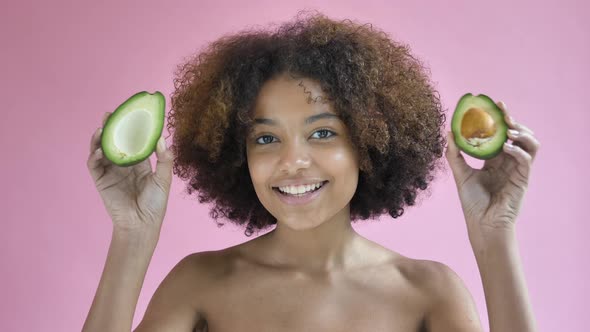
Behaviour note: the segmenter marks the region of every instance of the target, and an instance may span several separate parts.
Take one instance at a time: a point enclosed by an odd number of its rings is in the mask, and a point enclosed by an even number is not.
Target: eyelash
[[[321,128],[321,129],[316,130],[312,135],[316,133],[324,131],[327,132],[331,133],[331,135],[327,137],[319,138],[320,139],[327,139],[337,135],[336,134],[334,131],[325,128]],[[261,138],[266,137],[274,137],[271,135],[260,135],[262,136],[258,136],[255,140],[255,144],[260,145],[267,145],[274,142],[266,143],[260,143],[257,141]]]

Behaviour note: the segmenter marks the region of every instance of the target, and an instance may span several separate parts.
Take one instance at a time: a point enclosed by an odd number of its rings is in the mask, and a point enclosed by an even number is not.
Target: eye
[[[275,139],[275,137],[271,135],[262,135],[255,139],[256,144],[261,145],[266,145],[272,143],[273,143],[273,139]],[[318,133],[320,133],[319,137],[314,137],[320,139],[324,139],[329,138],[336,135],[333,131],[326,129],[320,129],[316,131],[315,131],[312,136]]]
[[[319,135],[322,137],[318,137],[321,139],[324,138],[328,138],[333,136],[336,134],[332,131],[327,129],[321,129],[314,132],[314,136],[317,133],[323,133],[327,135]],[[327,136],[328,133],[330,133],[330,136]]]
[[[265,135],[258,137],[256,140],[256,144],[262,145],[266,145],[267,144],[272,143],[272,140],[274,137],[270,135]],[[262,138],[264,143],[260,143],[260,139]],[[270,140],[266,139],[264,138],[270,138]]]

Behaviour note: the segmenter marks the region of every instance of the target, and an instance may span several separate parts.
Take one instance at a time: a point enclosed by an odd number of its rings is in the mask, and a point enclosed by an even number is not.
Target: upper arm
[[[430,310],[425,317],[426,321],[427,330],[433,332],[479,332],[483,331],[475,303],[470,293],[458,275],[449,267],[444,264],[437,262],[430,262],[428,269],[429,280],[427,288],[429,295],[432,300],[432,305]]]
[[[199,319],[198,310],[194,304],[194,293],[189,291],[187,287],[195,283],[196,274],[195,271],[195,253],[184,258],[176,264],[157,288],[147,307],[144,317],[134,332],[165,331],[183,331],[192,332]]]

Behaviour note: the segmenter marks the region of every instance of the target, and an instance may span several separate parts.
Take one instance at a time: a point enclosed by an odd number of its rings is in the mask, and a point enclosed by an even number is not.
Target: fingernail
[[[519,133],[517,130],[509,129],[508,132],[509,132],[511,136],[518,137]]]
[[[165,141],[161,136],[158,142],[158,146],[159,145],[161,150],[163,151],[166,150],[166,146]]]
[[[101,156],[102,155],[102,151],[101,148],[99,148],[95,150],[95,154],[98,156]]]

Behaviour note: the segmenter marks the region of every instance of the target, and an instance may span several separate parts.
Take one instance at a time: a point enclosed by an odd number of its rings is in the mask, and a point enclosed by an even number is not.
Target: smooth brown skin
[[[136,331],[190,331],[190,326],[202,326],[207,322],[209,331],[443,331],[442,329],[426,328],[454,318],[451,316],[435,316],[435,311],[454,310],[459,321],[453,323],[454,331],[477,331],[478,318],[471,298],[457,277],[447,268],[441,264],[429,261],[415,261],[401,256],[357,236],[355,241],[359,248],[350,262],[357,265],[338,269],[311,271],[295,266],[289,266],[272,260],[266,261],[270,255],[264,254],[266,246],[272,241],[269,234],[241,245],[218,252],[198,253],[187,257],[165,281],[152,299],[143,321]],[[445,291],[454,307],[442,308],[442,301]],[[192,308],[182,311],[187,315],[180,317],[177,308]]]
[[[324,112],[335,113],[329,104],[307,103],[307,97],[298,81],[282,76],[267,83],[260,92],[255,111],[255,118],[271,118],[279,124],[257,126],[247,145],[248,164],[256,192],[262,203],[278,220],[276,230],[240,245],[217,252],[200,253],[189,256],[167,279],[152,300],[142,323],[135,331],[189,330],[196,319],[206,322],[210,331],[421,331],[443,319],[455,320],[455,331],[478,331],[479,322],[474,303],[459,278],[441,263],[413,260],[402,256],[364,238],[354,231],[350,224],[348,204],[356,189],[358,177],[358,160],[349,139],[346,127],[340,119],[322,119],[306,125],[304,121],[307,117]],[[279,201],[271,187],[278,181],[296,177],[312,177],[330,181],[317,200],[306,206],[288,206]],[[174,307],[190,307],[200,315],[187,315],[185,324],[167,320]],[[321,95],[320,87],[309,80],[304,80],[305,87],[313,92],[313,97]],[[456,314],[442,317],[437,312],[454,309]],[[170,289],[191,296],[175,297]],[[450,300],[452,307],[436,307],[445,303],[444,299]],[[317,131],[322,128],[332,130],[336,135]],[[267,145],[255,145],[256,140]]]
[[[358,160],[349,139],[346,127],[339,119],[326,118],[305,125],[305,118],[325,112],[335,113],[329,104],[309,103],[299,81],[282,75],[265,85],[259,95],[255,111],[256,118],[268,118],[277,121],[276,126],[258,125],[248,141],[247,150],[249,171],[260,202],[279,220],[275,230],[229,249],[189,254],[177,264],[158,287],[136,331],[288,331],[483,331],[472,297],[459,277],[443,263],[407,258],[362,237],[350,226],[349,203],[356,188],[358,179]],[[144,223],[114,220],[113,238],[99,287],[83,331],[129,331],[143,280],[158,239],[162,219],[155,218]],[[484,286],[497,326],[520,322],[509,315],[518,299],[510,298],[510,294],[519,294],[523,287],[515,282],[515,289],[503,286],[511,281],[520,265],[509,237],[498,236],[489,232],[477,248],[490,248],[477,257],[480,271],[486,271]],[[294,207],[283,204],[272,189],[278,181],[296,177],[312,177],[330,181],[317,200],[305,206]],[[171,158],[166,149],[159,146],[157,152],[159,163],[156,172],[164,180],[170,172]],[[306,89],[312,91],[314,97],[323,94],[315,81],[303,79]],[[167,190],[169,183],[164,181],[158,186]],[[89,167],[97,162],[89,158]],[[153,206],[160,206],[162,201],[155,201]],[[336,134],[322,132],[324,128]],[[260,137],[270,135],[265,141]]]

